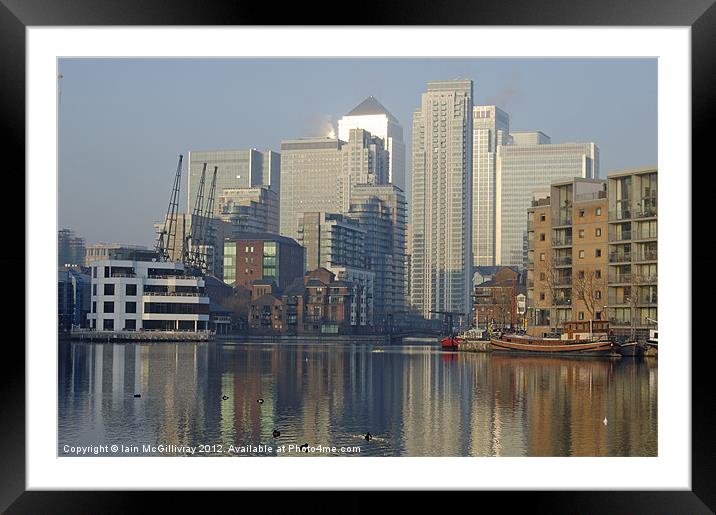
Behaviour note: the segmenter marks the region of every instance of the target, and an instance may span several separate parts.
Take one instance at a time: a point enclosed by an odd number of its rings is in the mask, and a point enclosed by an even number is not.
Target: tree
[[[554,327],[556,316],[554,305],[557,298],[557,293],[559,281],[559,269],[557,268],[555,259],[550,255],[546,255],[544,261],[539,262],[543,264],[539,271],[544,273],[544,279],[540,279],[541,284],[549,293],[550,326]]]
[[[597,311],[603,304],[603,300],[601,296],[604,292],[605,283],[603,278],[597,278],[594,270],[582,271],[573,279],[573,290],[578,300],[582,301],[589,315],[589,320],[593,320]]]

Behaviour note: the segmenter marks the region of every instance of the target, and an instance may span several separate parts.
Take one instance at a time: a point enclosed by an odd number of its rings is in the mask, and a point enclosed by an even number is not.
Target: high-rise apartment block
[[[497,147],[510,143],[509,125],[510,121],[508,114],[496,106],[474,106],[473,111],[473,206],[472,231],[472,250],[474,266],[493,266],[495,262],[495,192]]]
[[[616,335],[647,337],[649,329],[655,329],[657,318],[657,277],[658,224],[657,179],[658,171],[656,166],[610,173],[607,178],[609,215],[608,274],[608,290],[607,303],[610,326]]]
[[[523,247],[527,231],[525,214],[530,205],[532,192],[539,189],[547,188],[553,181],[577,177],[588,178],[599,178],[599,149],[594,143],[573,143],[551,144],[549,138],[540,132],[511,133],[513,144],[498,146],[497,151],[495,190],[495,250],[496,264],[506,266],[513,265],[524,266],[525,253]]]
[[[364,244],[366,237],[366,230],[360,227],[357,221],[336,213],[303,213],[299,221],[298,235],[297,242],[304,247],[306,255],[306,271],[312,271],[321,267],[331,271],[335,267],[346,267],[365,269],[366,263]]]
[[[351,129],[363,129],[376,137],[381,138],[388,153],[387,174],[387,182],[395,185],[405,191],[405,145],[403,139],[403,129],[399,122],[378,100],[370,96],[338,121],[338,138],[343,141],[349,141]]]
[[[203,169],[205,162],[207,165],[206,170],[204,192],[204,203],[206,201],[213,175],[214,167],[217,167],[215,194],[217,198],[225,189],[250,188],[261,186],[268,186],[280,196],[281,155],[272,151],[259,151],[255,149],[243,150],[189,151],[187,204],[189,211],[194,208]],[[217,217],[221,213],[219,203],[215,201],[213,214]]]
[[[217,218],[230,224],[232,232],[236,233],[245,232],[267,232],[279,234],[279,224],[280,210],[278,193],[269,187],[265,186],[256,186],[258,187],[225,189],[217,197],[219,212]]]
[[[436,318],[429,311],[436,310],[470,313],[470,279],[472,260],[471,230],[472,224],[472,152],[473,84],[471,80],[429,81],[426,93],[422,94],[420,107],[413,115],[412,174],[412,218],[413,244],[411,294],[411,305],[414,311],[426,318]]]
[[[533,200],[527,212],[527,287],[528,325],[530,334],[538,336],[562,330],[565,322],[606,321],[608,221],[607,181],[592,179],[573,178],[552,183],[549,195]]]

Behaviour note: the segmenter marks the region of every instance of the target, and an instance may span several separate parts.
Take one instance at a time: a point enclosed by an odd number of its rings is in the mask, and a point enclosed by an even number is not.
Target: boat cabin
[[[608,334],[609,330],[609,325],[608,321],[575,321],[571,322],[565,322],[563,325],[563,330],[561,334],[561,339],[566,340],[575,340],[586,339],[598,334]]]

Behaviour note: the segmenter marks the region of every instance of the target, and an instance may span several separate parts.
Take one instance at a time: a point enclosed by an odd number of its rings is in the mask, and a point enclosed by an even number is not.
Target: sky
[[[406,189],[409,196],[412,118],[428,81],[466,78],[474,81],[474,105],[497,105],[510,114],[511,131],[540,130],[552,138],[552,143],[593,142],[600,146],[600,177],[616,170],[657,164],[657,59],[416,59],[379,58],[363,59],[310,58],[172,59],[60,59],[59,104],[58,228],[71,228],[88,243],[115,242],[153,246],[156,238],[153,223],[162,219],[167,209],[179,154],[187,155],[190,150],[239,149],[280,150],[280,140],[323,135],[329,122],[337,129],[337,121],[367,97],[374,96],[403,124],[406,147]],[[186,210],[186,167],[182,184],[180,209]]]

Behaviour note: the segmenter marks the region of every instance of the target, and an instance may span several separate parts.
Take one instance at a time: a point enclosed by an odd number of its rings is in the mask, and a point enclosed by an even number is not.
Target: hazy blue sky
[[[250,148],[280,150],[280,140],[319,134],[328,120],[337,126],[337,120],[371,94],[401,121],[405,132],[407,168],[409,181],[412,115],[429,80],[469,78],[474,81],[475,104],[496,104],[510,113],[512,130],[541,130],[552,137],[552,143],[594,141],[600,148],[602,178],[612,170],[657,164],[657,60],[650,59],[259,59],[62,59],[59,65],[61,78],[59,176],[59,226],[73,229],[89,243],[116,242],[154,245],[153,221],[161,219],[166,211],[178,156],[192,150]],[[181,209],[186,209],[186,182],[183,176]]]

